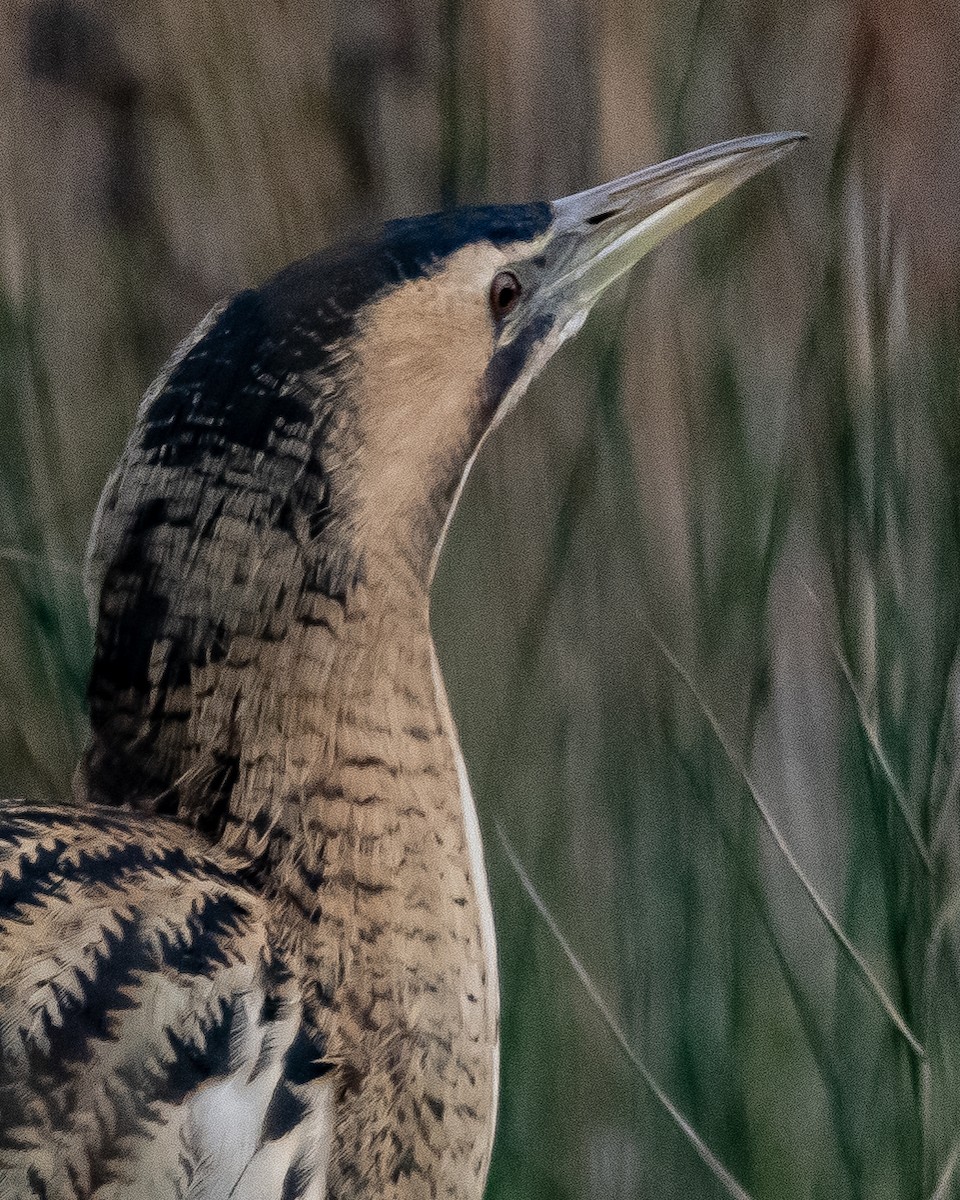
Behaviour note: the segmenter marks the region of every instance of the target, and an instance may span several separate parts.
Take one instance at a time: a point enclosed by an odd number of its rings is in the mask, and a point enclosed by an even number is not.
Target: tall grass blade
[[[827,629],[824,606],[809,583],[800,577],[806,592],[820,618],[828,646],[846,683],[856,708],[860,725],[875,759],[896,802],[896,807],[908,832],[911,843],[928,874],[932,871],[930,854],[910,809],[906,795],[898,781],[880,742],[877,729],[870,717],[864,700],[858,688],[848,661],[840,645]]]
[[[608,1028],[649,1091],[684,1135],[717,1181],[734,1200],[752,1200],[751,1196],[723,1164],[657,1082],[632,1046],[601,993],[564,935],[552,913],[542,898],[501,826],[497,823],[497,833],[510,865]]]
[[[960,1136],[954,1143],[945,1163],[935,1188],[930,1196],[930,1200],[946,1200],[950,1194],[951,1186],[960,1158]]]
[[[917,1056],[922,1059],[925,1055],[924,1048],[870,966],[852,943],[797,859],[751,778],[734,753],[722,728],[686,670],[644,617],[652,640],[689,691],[709,725],[728,762],[741,779],[755,808],[787,865],[807,895],[825,925],[863,979],[891,1021]]]

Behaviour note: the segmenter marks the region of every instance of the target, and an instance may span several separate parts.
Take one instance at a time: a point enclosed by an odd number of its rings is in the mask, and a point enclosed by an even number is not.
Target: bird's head
[[[467,208],[388,223],[377,240],[307,259],[213,311],[146,397],[120,470],[157,467],[148,491],[172,499],[225,478],[248,497],[232,502],[252,521],[277,525],[306,546],[323,541],[330,571],[347,587],[352,571],[367,572],[400,556],[428,580],[442,531],[478,447],[563,342],[579,329],[597,298],[657,243],[792,148],[802,135],[778,134],[739,139],[696,152],[552,203]],[[142,492],[146,475],[137,469],[135,487]]]
[[[483,439],[513,407],[561,344],[578,331],[599,295],[665,237],[790,149],[798,136],[789,134],[742,139],[697,152],[551,203],[471,208],[389,223],[379,240],[344,257],[302,263],[281,274],[263,293],[279,306],[296,305],[280,322],[289,328],[291,315],[307,329],[314,314],[333,302],[345,310],[342,331],[337,320],[337,382],[351,399],[350,465],[344,467],[342,503],[358,548],[382,558],[390,545],[404,545],[419,569],[432,563],[460,487]]]
[[[741,139],[699,151],[553,203],[471,208],[389,223],[377,240],[308,258],[214,309],[179,349],[144,399],[124,455],[106,488],[94,527],[88,580],[96,612],[97,642],[90,692],[92,723],[114,775],[135,791],[121,748],[168,711],[199,726],[200,695],[212,694],[231,663],[258,660],[275,673],[299,670],[310,628],[375,602],[375,596],[401,595],[425,625],[427,593],[439,544],[466,474],[481,443],[565,339],[575,333],[602,292],[666,236],[788,151],[802,135],[780,134]],[[141,788],[156,790],[183,768],[182,730],[173,741]],[[263,682],[250,687],[252,709],[265,711]],[[230,726],[238,722],[239,701],[225,705]],[[137,768],[146,773],[148,755],[138,742]]]

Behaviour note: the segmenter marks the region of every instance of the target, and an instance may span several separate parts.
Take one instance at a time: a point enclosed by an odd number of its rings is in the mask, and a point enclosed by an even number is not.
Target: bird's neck
[[[128,596],[123,576],[108,576],[104,584],[97,649],[90,689],[93,736],[81,776],[84,798],[173,815],[214,840],[245,851],[269,873],[285,844],[320,809],[335,807],[339,790],[352,785],[382,794],[403,793],[405,774],[423,764],[422,788],[430,792],[440,777],[446,787],[455,777],[452,727],[445,721],[446,706],[435,665],[426,585],[408,571],[357,577],[344,589],[286,586],[282,573],[272,574],[268,559],[253,590],[246,582],[240,600],[224,590],[193,589],[188,580],[148,612],[141,595]],[[366,759],[383,762],[374,790],[361,765]]]
[[[306,1010],[340,1068],[336,1160],[355,1164],[363,1177],[357,1195],[408,1196],[404,1180],[414,1168],[432,1180],[438,1194],[472,1198],[489,1162],[497,1091],[498,993],[493,929],[478,829],[432,645],[426,587],[400,577],[356,583],[344,598],[316,592],[282,597],[285,620],[265,618],[256,635],[218,626],[220,648],[182,672],[168,661],[175,643],[158,632],[150,671],[172,685],[110,695],[103,649],[94,679],[95,736],[87,761],[88,798],[170,812],[243,858],[271,903],[273,935],[302,967],[300,978]],[[394,1146],[381,1178],[379,1146]],[[261,598],[253,611],[277,615]],[[172,598],[163,622],[176,617]]]
[[[217,596],[216,622],[205,616],[188,586],[168,594],[150,638],[145,678],[134,688],[122,622],[132,612],[138,633],[151,615],[136,609],[119,589],[124,578],[109,575],[104,584],[100,635],[91,685],[92,740],[77,781],[81,799],[169,815],[245,858],[254,881],[311,921],[339,888],[349,897],[405,888],[449,915],[489,926],[485,880],[473,807],[430,633],[428,584],[397,564],[392,571],[355,579],[343,593],[305,588],[294,594],[264,569],[259,593],[236,612],[228,594]],[[108,617],[114,605],[120,613],[111,632]]]
[[[214,731],[234,723],[235,779],[218,839],[227,848],[238,848],[277,879],[275,869],[291,856],[300,866],[323,850],[327,871],[334,856],[367,855],[373,868],[390,869],[382,854],[372,853],[372,839],[377,830],[389,832],[415,803],[435,822],[458,797],[455,739],[436,666],[425,593],[415,585],[375,580],[355,587],[343,603],[314,596],[308,616],[279,643],[240,644],[215,669],[216,680],[197,681],[210,692],[201,726]],[[305,908],[313,904],[309,868],[285,882]],[[185,807],[186,816],[203,804],[203,792],[193,792]]]

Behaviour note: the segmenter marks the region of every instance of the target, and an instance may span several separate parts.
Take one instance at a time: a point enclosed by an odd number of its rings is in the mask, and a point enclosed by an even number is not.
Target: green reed
[[[504,1013],[502,1110],[489,1193],[495,1200],[687,1200],[742,1193],[755,1199],[960,1197],[960,824],[955,700],[960,583],[960,348],[955,311],[917,317],[906,249],[885,221],[870,171],[858,164],[856,112],[841,122],[838,146],[812,147],[682,235],[618,300],[605,304],[492,441],[468,488],[442,560],[433,609],[435,630],[487,839],[499,935]],[[0,655],[0,773],[6,794],[64,795],[83,735],[82,692],[90,641],[80,583],[76,513],[62,487],[62,459],[75,454],[71,409],[50,380],[52,314],[33,295],[0,303],[0,573],[5,623]],[[323,144],[360,211],[377,211],[368,173],[349,164],[376,162],[375,124],[406,89],[435,88],[437,196],[482,199],[491,165],[540,151],[498,143],[499,87],[515,83],[509,59],[494,82],[487,76],[478,10],[450,0],[439,9],[436,78],[416,56],[389,64],[390,88],[351,108],[319,87],[290,144]],[[713,0],[659,25],[653,101],[668,150],[818,115],[781,112],[743,52],[747,33]],[[88,400],[114,453],[142,381],[159,365],[158,322],[184,333],[167,300],[188,288],[158,207],[103,256],[104,289],[119,314],[99,396]],[[247,109],[239,91],[227,103],[206,70],[175,80],[194,158],[219,155],[202,187],[244,179]],[[266,267],[313,233],[312,194],[287,192],[279,174],[257,210],[279,217],[225,260]],[[190,276],[190,316],[216,297]],[[93,492],[104,462],[85,463]]]

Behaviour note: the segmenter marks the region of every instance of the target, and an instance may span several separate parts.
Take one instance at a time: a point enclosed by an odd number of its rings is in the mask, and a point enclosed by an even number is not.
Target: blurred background
[[[175,344],[215,300],[307,252],[386,218],[462,202],[556,197],[708,142],[760,130],[807,129],[811,143],[669,242],[600,309],[487,447],[450,533],[436,587],[433,622],[487,839],[500,937],[504,1001],[504,1094],[489,1196],[497,1199],[960,1197],[960,838],[956,652],[960,601],[960,93],[958,8],[946,0],[817,2],[574,0],[139,0],[4,0],[0,23],[0,795],[64,796],[84,735],[84,687],[90,639],[79,571],[92,510],[145,386]],[[537,910],[531,886],[556,918],[553,931]]]

